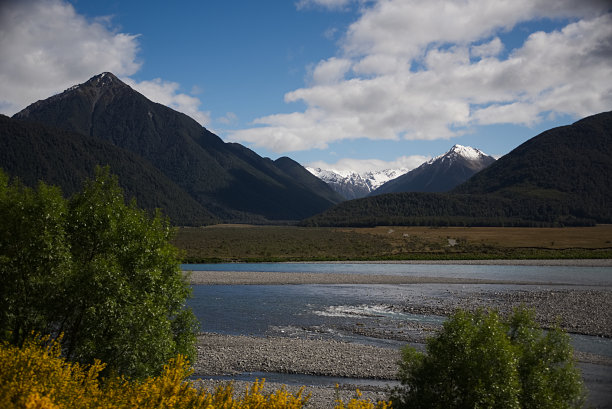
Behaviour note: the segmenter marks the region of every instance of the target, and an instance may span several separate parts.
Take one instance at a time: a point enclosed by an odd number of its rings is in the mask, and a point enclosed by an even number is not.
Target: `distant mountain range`
[[[389,193],[412,192],[446,192],[463,183],[476,173],[495,162],[494,158],[477,149],[460,145],[454,145],[448,152],[431,160],[412,170],[382,185],[370,194],[375,195]]]
[[[477,149],[460,145],[454,145],[448,152],[424,163],[420,166],[412,170],[404,169],[391,169],[359,173],[351,171],[346,171],[308,167],[306,169],[325,182],[335,191],[347,199],[355,199],[373,195],[404,192],[443,192],[448,191],[464,182],[476,173],[494,162],[494,158]]]
[[[390,193],[344,202],[301,223],[307,226],[361,226],[384,225],[481,225],[514,226],[585,225],[597,223],[612,223],[612,119],[612,112],[605,112],[585,118],[570,125],[551,129],[532,138],[470,178],[464,183],[447,193]]]
[[[360,173],[351,171],[347,171],[306,167],[306,169],[314,175],[328,184],[335,191],[341,195],[346,199],[354,199],[364,197],[368,195],[386,183],[408,172],[408,169],[391,169],[376,171],[371,171]]]
[[[9,175],[18,177],[29,185],[41,180],[58,185],[68,194],[77,190],[84,176],[92,176],[95,165],[109,165],[130,197],[135,197],[140,205],[147,208],[161,207],[175,224],[194,225],[222,222],[262,222],[303,219],[320,212],[341,201],[342,197],[296,162],[288,158],[271,159],[263,158],[240,144],[226,143],[186,115],[149,100],[109,73],[103,73],[50,98],[34,103],[10,118],[0,117],[0,165]]]
[[[265,159],[240,144],[225,142],[187,116],[149,100],[107,72],[47,99],[34,103],[11,118],[0,115],[0,168],[30,186],[40,180],[60,186],[67,195],[78,191],[84,178],[93,176],[95,165],[109,165],[129,197],[135,197],[140,206],[148,209],[161,208],[176,225],[199,225],[223,222],[244,223],[275,223],[300,220],[306,226],[367,226],[385,224],[462,225],[583,225],[612,222],[612,112],[606,112],[583,119],[571,125],[552,129],[531,139],[497,161],[475,149],[456,145],[447,153],[409,172],[394,170],[361,175],[306,169],[290,158]],[[339,192],[348,197],[370,193],[378,187],[378,193],[412,190],[407,193],[387,193],[345,202]],[[463,178],[468,180],[452,189]],[[434,191],[451,189],[447,194]]]

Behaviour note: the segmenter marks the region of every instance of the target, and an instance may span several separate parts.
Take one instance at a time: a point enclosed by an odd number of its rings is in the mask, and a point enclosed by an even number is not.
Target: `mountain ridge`
[[[494,162],[495,159],[476,148],[455,144],[449,151],[430,160],[416,168],[384,184],[369,195],[376,195],[388,193],[413,192],[443,192],[451,190]]]
[[[308,171],[332,187],[337,192],[347,199],[354,199],[366,196],[388,181],[401,175],[409,171],[408,169],[402,168],[363,172],[345,171],[330,169],[324,169],[317,167],[306,167]]]
[[[390,193],[344,202],[303,221],[303,226],[372,226],[376,225],[489,226],[565,226],[592,225],[596,223],[612,223],[612,186],[609,182],[612,171],[612,111],[601,113],[584,118],[569,125],[550,129],[535,136],[449,192],[443,193],[416,192],[404,193]]]
[[[343,199],[335,194],[328,186],[317,185],[315,180],[297,182],[269,159],[263,158],[244,146],[234,143],[227,143],[186,115],[149,100],[110,73],[102,73],[47,99],[35,102],[12,117],[18,120],[38,123],[105,141],[115,146],[133,153],[149,163],[221,221],[232,222],[264,222],[268,220],[299,220],[322,211]]]

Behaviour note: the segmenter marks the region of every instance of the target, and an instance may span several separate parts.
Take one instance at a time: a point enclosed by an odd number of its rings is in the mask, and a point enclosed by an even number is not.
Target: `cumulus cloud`
[[[137,35],[114,32],[107,24],[108,19],[89,21],[76,13],[71,5],[60,0],[36,1],[4,1],[0,5],[0,47],[2,54],[0,61],[0,109],[5,113],[12,114],[29,104],[63,90],[75,84],[80,83],[101,72],[109,71],[121,76],[131,75],[138,71],[141,65],[137,58],[138,48]]]
[[[233,112],[227,112],[224,116],[216,119],[216,122],[227,125],[232,123],[236,121],[239,117]]]
[[[201,101],[197,98],[184,93],[179,92],[180,84],[175,82],[163,80],[159,78],[149,81],[145,81],[137,82],[129,78],[122,78],[125,83],[151,100],[174,109],[187,115],[194,119],[204,126],[210,122],[210,112],[200,110]]]
[[[138,58],[139,46],[138,35],[118,32],[112,25],[112,17],[105,16],[90,20],[77,13],[72,5],[62,0],[10,0],[0,2],[0,49],[2,53],[0,60],[0,112],[11,115],[37,100],[46,98],[76,84],[83,83],[91,77],[102,72],[112,72],[127,82],[131,86],[149,98],[183,112],[204,124],[210,121],[208,113],[199,110],[200,101],[196,98],[179,92],[179,84],[159,79],[138,83],[128,78],[141,68],[142,63]]]
[[[471,47],[470,51],[470,55],[474,57],[494,57],[500,54],[503,50],[504,46],[499,37],[495,37],[494,39],[489,42],[479,45],[475,45]]]
[[[392,161],[385,161],[377,159],[361,159],[343,158],[334,163],[329,163],[322,161],[317,161],[306,164],[307,167],[318,168],[340,172],[344,172],[348,171],[362,174],[366,172],[390,169],[404,169],[411,170],[419,166],[431,158],[431,157],[419,155],[414,155],[410,156],[401,156]]]
[[[333,57],[327,60],[322,61],[315,67],[312,73],[312,78],[315,84],[326,84],[335,83],[343,79],[345,75],[350,69],[352,64],[350,60]]]
[[[336,141],[359,138],[380,139],[447,139],[469,132],[474,126],[504,123],[533,125],[552,112],[579,117],[607,110],[612,106],[612,18],[605,1],[537,0],[495,1],[481,0],[455,1],[379,0],[370,7],[362,8],[362,15],[347,29],[336,56],[321,61],[312,71],[312,80],[307,87],[287,92],[285,102],[304,102],[305,111],[263,117],[256,120],[254,128],[235,131],[230,138],[281,152],[318,148],[324,149]],[[567,22],[562,29],[550,32],[534,32],[519,46],[507,52],[500,35],[513,29],[517,24],[544,18]]]

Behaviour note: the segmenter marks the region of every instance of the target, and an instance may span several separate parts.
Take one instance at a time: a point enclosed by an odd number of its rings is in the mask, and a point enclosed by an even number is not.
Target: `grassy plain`
[[[253,262],[359,260],[427,260],[509,259],[612,258],[612,225],[600,225],[593,227],[553,228],[469,227],[420,227],[400,226],[365,228],[311,228],[288,226],[216,225],[204,227],[180,227],[173,244],[185,251],[185,262]]]

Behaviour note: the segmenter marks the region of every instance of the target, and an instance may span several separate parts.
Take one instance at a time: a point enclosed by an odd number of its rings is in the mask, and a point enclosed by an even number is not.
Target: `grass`
[[[185,251],[185,262],[250,262],[378,260],[396,260],[511,259],[612,258],[612,225],[600,225],[593,227],[555,228],[465,227],[403,227],[347,228],[310,228],[287,226],[216,225],[204,227],[180,227],[173,244]]]

